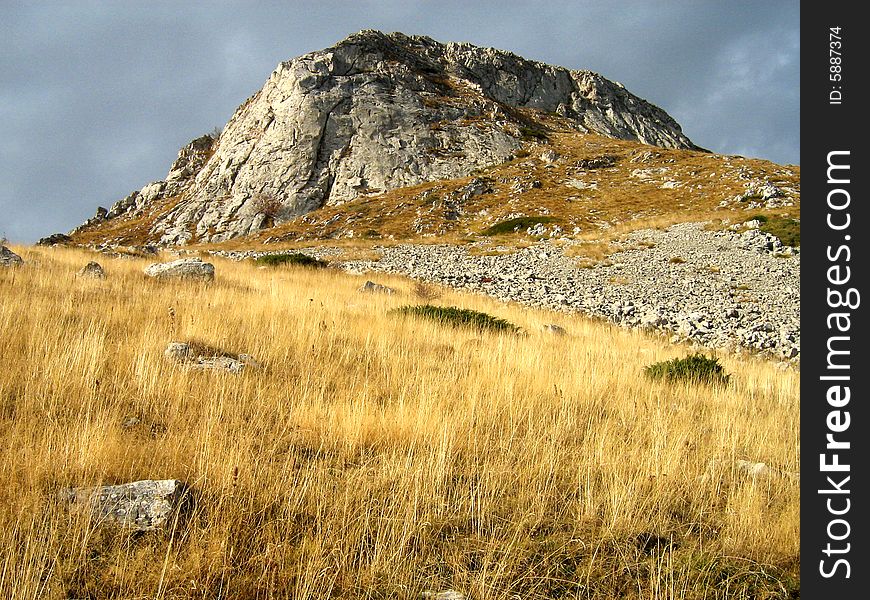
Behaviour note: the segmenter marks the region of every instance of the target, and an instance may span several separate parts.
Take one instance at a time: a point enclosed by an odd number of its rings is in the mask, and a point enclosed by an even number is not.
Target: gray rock
[[[476,169],[501,163],[515,155],[528,133],[527,125],[508,108],[560,111],[576,130],[671,148],[696,148],[666,112],[627,91],[624,87],[590,71],[573,71],[524,59],[509,52],[462,43],[441,43],[427,37],[366,30],[353,35],[332,47],[279,64],[261,89],[239,108],[216,140],[206,135],[183,148],[165,181],[155,182],[121,200],[96,221],[143,214],[157,201],[181,198],[157,219],[148,236],[162,244],[184,244],[194,239],[213,243],[253,232],[327,205],[337,205],[360,196],[431,181],[468,176]],[[273,207],[266,216],[260,208],[264,199]]]
[[[432,591],[424,591],[421,593],[421,597],[426,600],[466,600],[466,596],[460,592],[450,589],[436,592]]]
[[[166,263],[154,263],[145,268],[144,272],[147,276],[159,279],[175,279],[205,281],[213,281],[215,270],[211,263],[207,263],[198,258],[185,258]]]
[[[392,288],[376,283],[372,281],[368,280],[360,287],[359,291],[365,293],[379,293],[383,294],[390,295],[394,294],[395,290]]]
[[[104,270],[100,264],[94,261],[91,261],[78,272],[78,276],[97,279],[104,279],[106,275]]]
[[[36,245],[41,246],[52,246],[54,245],[68,243],[72,241],[71,237],[65,234],[61,233],[56,233],[42,238],[37,241]]]
[[[22,258],[14,252],[5,246],[0,245],[0,266],[5,267],[13,267],[23,265],[24,262]]]
[[[236,374],[241,372],[247,368],[262,368],[261,364],[248,354],[235,355],[201,345],[182,342],[170,342],[164,352],[166,358],[190,370],[210,370],[225,371]]]
[[[190,495],[186,485],[177,480],[143,480],[126,484],[83,488],[72,488],[60,492],[60,499],[89,510],[93,518],[102,524],[111,524],[139,531],[148,531],[171,526],[176,516],[181,517],[184,509],[190,500]]]
[[[547,164],[553,164],[559,160],[560,156],[556,151],[551,149],[547,149],[542,153],[540,157],[542,161]]]
[[[796,472],[791,472],[773,468],[762,462],[756,462],[738,459],[734,465],[736,471],[740,474],[752,479],[776,477],[781,477],[799,481],[800,474]]]
[[[566,330],[562,327],[558,325],[554,324],[545,324],[543,327],[544,332],[549,333],[556,336],[563,336],[567,334]]]

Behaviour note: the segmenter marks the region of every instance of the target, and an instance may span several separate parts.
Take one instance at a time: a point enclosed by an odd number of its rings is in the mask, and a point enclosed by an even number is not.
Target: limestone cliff
[[[86,228],[117,219],[133,219],[151,211],[147,240],[167,245],[201,241],[216,242],[257,231],[326,205],[337,205],[365,194],[372,194],[429,181],[466,176],[475,169],[507,161],[526,140],[544,135],[536,115],[557,115],[580,131],[670,148],[696,148],[667,113],[616,84],[590,71],[574,71],[525,59],[509,52],[462,43],[440,43],[430,38],[366,30],[350,36],[334,46],[279,64],[262,88],[239,108],[218,137],[200,137],[181,151],[166,180],[152,183],[98,214],[82,227]]]

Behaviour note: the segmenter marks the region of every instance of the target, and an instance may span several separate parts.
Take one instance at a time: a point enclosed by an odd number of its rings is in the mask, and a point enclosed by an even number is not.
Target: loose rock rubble
[[[798,363],[800,352],[800,250],[783,247],[776,237],[758,230],[736,231],[706,231],[703,224],[691,223],[672,226],[667,231],[645,230],[632,233],[623,243],[630,248],[612,255],[608,264],[583,269],[577,259],[567,257],[558,244],[546,240],[508,255],[475,257],[466,247],[447,245],[404,245],[382,248],[383,257],[378,261],[349,261],[342,267],[356,272],[377,271],[406,275],[414,278],[487,294],[503,300],[564,311],[580,311],[621,325],[657,330],[668,335],[674,341],[689,341],[705,347],[732,350],[742,348]]]
[[[36,246],[51,246],[68,243],[72,241],[72,238],[68,235],[61,233],[56,233],[42,238],[37,241]]]

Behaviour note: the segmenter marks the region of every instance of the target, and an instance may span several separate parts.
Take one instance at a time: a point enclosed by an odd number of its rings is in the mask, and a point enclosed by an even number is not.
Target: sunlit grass
[[[0,497],[0,598],[418,598],[421,591],[454,588],[474,598],[720,598],[789,597],[799,568],[799,484],[791,478],[747,479],[732,468],[736,458],[764,462],[785,473],[799,470],[799,375],[756,360],[719,356],[731,379],[727,388],[655,382],[643,377],[644,366],[687,354],[662,340],[569,315],[549,313],[447,291],[431,302],[483,312],[522,327],[526,336],[449,327],[435,321],[391,316],[388,311],[415,301],[412,282],[384,276],[377,281],[398,290],[392,296],[357,293],[364,279],[325,269],[259,269],[253,264],[216,260],[216,281],[210,284],[154,282],[143,276],[144,259],[101,259],[107,280],[76,279],[75,272],[94,256],[76,250],[15,248],[28,263],[22,268],[0,270]],[[191,485],[198,500],[193,514],[171,531],[135,536],[97,526],[54,502],[62,486],[125,482],[146,478],[177,478]],[[183,370],[163,358],[168,342],[191,339],[234,353],[249,353],[265,366],[236,375]],[[569,334],[558,338],[542,332],[542,325],[557,321]],[[121,425],[134,415],[140,424],[126,428]],[[650,546],[650,535],[670,542]]]

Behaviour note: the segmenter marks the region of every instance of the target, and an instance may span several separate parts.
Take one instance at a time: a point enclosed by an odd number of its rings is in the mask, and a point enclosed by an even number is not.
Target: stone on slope
[[[752,478],[770,476],[773,472],[771,468],[766,464],[762,462],[755,462],[739,459],[735,462],[735,467],[737,471]]]
[[[100,264],[94,261],[90,261],[78,272],[78,276],[97,279],[104,279],[106,275],[104,270]]]
[[[164,356],[180,365],[192,370],[220,370],[232,373],[239,373],[247,368],[258,368],[262,365],[248,354],[232,354],[198,344],[181,342],[171,342],[164,351]]]
[[[388,295],[392,295],[395,291],[394,289],[374,282],[369,280],[367,280],[364,285],[360,287],[359,291],[365,293],[380,293]]]
[[[137,531],[148,531],[171,526],[176,515],[180,516],[190,497],[187,486],[178,480],[142,480],[126,484],[93,487],[87,488],[72,488],[61,492],[60,497],[71,504],[84,507],[89,510],[93,518],[103,524],[112,524],[133,529]]]
[[[144,272],[147,276],[159,279],[173,279],[207,281],[213,281],[215,269],[211,263],[207,263],[198,258],[186,258],[164,263],[154,263],[145,268]]]
[[[0,266],[5,267],[21,266],[24,262],[22,258],[14,252],[5,246],[0,245]]]
[[[430,591],[423,591],[420,596],[425,600],[466,600],[466,596],[460,592],[450,589],[439,591],[438,592]]]

